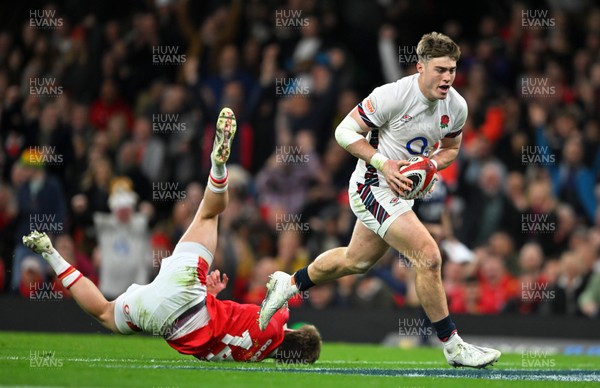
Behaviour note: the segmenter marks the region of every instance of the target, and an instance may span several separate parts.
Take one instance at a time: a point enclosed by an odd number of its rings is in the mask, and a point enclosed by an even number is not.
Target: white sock
[[[213,162],[211,168],[210,175],[217,180],[225,178],[227,175],[227,169],[225,164],[220,165]]]
[[[228,173],[227,169],[225,165],[217,165],[213,164],[209,177],[208,181],[208,185],[209,190],[215,193],[222,193],[227,191],[228,183]]]
[[[59,279],[65,288],[69,288],[83,276],[79,271],[72,266],[53,248],[52,253],[48,253],[44,252],[42,255],[50,265],[57,274]]]

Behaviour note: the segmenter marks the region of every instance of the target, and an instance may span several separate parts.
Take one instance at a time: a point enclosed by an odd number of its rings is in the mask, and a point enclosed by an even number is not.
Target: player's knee
[[[441,267],[442,261],[441,254],[436,244],[431,244],[421,250],[422,254],[417,256],[413,259],[415,262],[415,266],[418,271],[420,270],[430,272],[438,273],[441,271]]]

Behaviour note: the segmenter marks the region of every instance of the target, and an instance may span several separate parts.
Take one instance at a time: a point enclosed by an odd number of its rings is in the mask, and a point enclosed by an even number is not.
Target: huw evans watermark
[[[550,80],[546,77],[522,77],[521,80],[520,91],[522,97],[551,97],[556,95],[556,86],[550,84]]]
[[[186,62],[186,55],[180,52],[181,48],[179,46],[167,45],[162,46],[158,45],[152,47],[152,63],[155,65],[180,65]]]
[[[556,366],[556,362],[555,358],[551,356],[551,352],[535,350],[533,351],[524,351],[521,355],[521,367],[528,368],[552,368]]]
[[[287,146],[276,146],[275,153],[275,160],[277,164],[289,165],[293,165],[306,164],[310,162],[310,157],[308,153],[303,152],[301,146]]]
[[[303,10],[281,9],[275,11],[275,28],[298,29],[309,25],[309,17],[303,17]]]
[[[426,319],[422,318],[399,318],[399,335],[402,336],[420,336],[418,337],[430,336],[433,334],[433,330],[431,326],[427,324]]]
[[[275,94],[278,96],[308,96],[310,92],[308,83],[302,78],[298,77],[279,77],[275,79]]]
[[[301,350],[291,349],[282,350],[280,349],[276,349],[274,357],[275,357],[275,366],[287,366],[310,365],[309,361],[307,357],[303,355]]]
[[[523,165],[538,165],[542,166],[553,165],[556,163],[556,158],[554,154],[550,152],[549,146],[527,146],[522,146],[521,155],[521,161]]]
[[[62,154],[57,152],[56,146],[30,146],[29,149],[28,162],[33,165],[62,165],[64,161],[64,158]]]
[[[398,59],[399,63],[404,64],[414,64],[418,62],[417,47],[413,45],[399,45],[398,48]]]
[[[29,216],[29,225],[30,231],[36,231],[50,233],[60,233],[64,231],[64,223],[61,221],[57,221],[57,215],[50,213],[31,213]]]
[[[29,361],[29,366],[32,368],[56,368],[63,367],[63,363],[62,359],[58,358],[55,351],[39,350],[30,350]]]
[[[60,97],[63,93],[63,86],[59,85],[55,77],[33,77],[29,79],[29,91],[30,95],[34,96],[47,97]]]
[[[178,132],[182,132],[187,130],[187,122],[180,122],[180,114],[152,114],[152,128],[153,132],[158,133]]]
[[[556,221],[550,221],[548,214],[526,213],[521,214],[521,231],[525,233],[554,233],[556,230]]]
[[[521,282],[521,299],[526,302],[540,302],[545,301],[554,300],[556,296],[554,290],[548,289],[548,283],[544,282],[537,282],[534,281],[530,282]]]
[[[182,186],[180,182],[170,182],[166,181],[160,182],[152,182],[152,201],[165,201],[169,202],[181,200],[185,199],[187,195],[186,191]]]
[[[284,213],[282,214],[276,214],[275,219],[275,228],[276,232],[286,232],[309,233],[309,223],[302,221],[302,214],[290,214]]]
[[[56,290],[56,284],[51,282],[30,282],[29,287],[29,300],[42,301],[55,301],[62,300],[64,296],[62,290]]]
[[[431,268],[435,263],[433,259],[425,255],[424,251],[420,250],[404,250],[398,253],[399,258],[398,263],[400,267],[412,268],[419,269],[426,269]]]
[[[522,10],[521,26],[527,29],[548,29],[552,28],[556,26],[556,22],[554,17],[549,17],[549,10]]]
[[[166,249],[153,249],[152,252],[152,258],[153,268],[160,268],[163,259],[170,257],[172,253],[170,250]]]
[[[43,9],[39,10],[29,10],[29,26],[35,29],[57,29],[62,28],[64,23],[62,17],[57,17],[57,11],[54,9]]]

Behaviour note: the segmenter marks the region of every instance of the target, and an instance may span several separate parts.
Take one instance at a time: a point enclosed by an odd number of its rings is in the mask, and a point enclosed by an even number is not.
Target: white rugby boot
[[[501,352],[497,350],[489,348],[477,346],[464,342],[460,336],[455,332],[445,344],[443,351],[449,365],[456,367],[486,368],[485,367],[493,364],[501,357]]]
[[[36,253],[41,255],[41,254],[45,253],[49,254],[53,252],[54,249],[50,240],[46,233],[36,231],[32,231],[29,235],[23,236],[22,240],[24,245],[31,249]]]
[[[216,126],[214,142],[211,157],[215,164],[222,165],[226,163],[230,155],[231,149],[231,144],[237,129],[237,125],[235,116],[233,112],[230,108],[226,107],[220,111]]]
[[[267,326],[271,318],[288,300],[299,292],[298,288],[294,285],[291,284],[291,275],[281,271],[277,271],[269,276],[270,279],[267,284],[267,293],[265,298],[261,305],[258,321],[260,330],[263,331]]]

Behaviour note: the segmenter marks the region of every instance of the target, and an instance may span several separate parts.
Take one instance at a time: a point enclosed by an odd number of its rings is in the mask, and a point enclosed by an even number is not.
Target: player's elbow
[[[102,311],[98,314],[93,317],[106,328],[114,333],[120,333],[116,326],[114,315],[114,302],[107,302],[105,306],[103,306]]]

